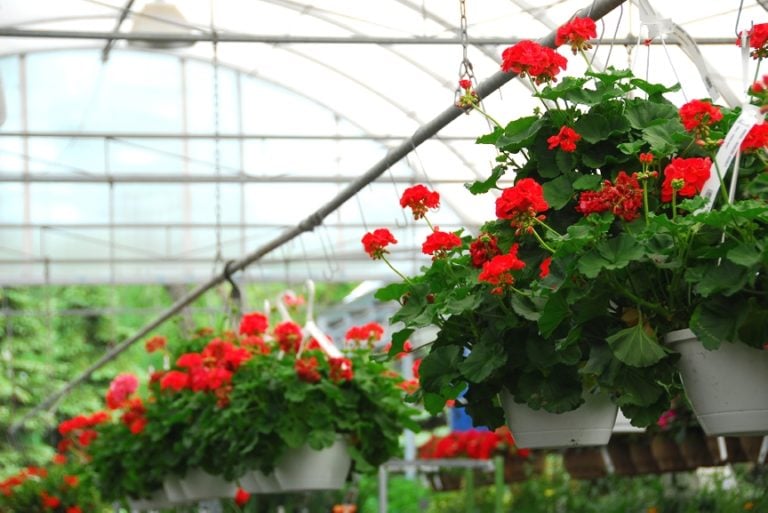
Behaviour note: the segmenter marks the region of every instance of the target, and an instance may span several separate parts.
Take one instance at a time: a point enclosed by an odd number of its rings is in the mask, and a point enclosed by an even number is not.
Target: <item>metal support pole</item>
[[[330,201],[298,224],[244,257],[233,262],[229,267],[230,273],[241,271],[251,264],[306,232],[312,231],[321,224],[323,220],[356,194],[419,146],[465,112],[453,104],[433,119],[416,130],[410,138],[391,150],[367,171],[351,182]],[[47,409],[102,367],[113,360],[152,331],[174,316],[209,290],[226,281],[226,274],[222,271],[178,300],[156,319],[147,324],[136,333],[111,349],[79,375],[72,379],[59,390],[48,397],[11,425],[8,433],[13,434],[33,416]],[[476,91],[479,99],[483,99],[514,78],[517,74],[498,71],[477,86]],[[575,16],[584,16],[589,12],[594,20],[598,20],[627,0],[596,0],[575,14]],[[553,46],[556,33],[553,31],[539,41],[542,45]]]
[[[504,457],[498,455],[494,457],[494,462],[495,504],[495,508],[494,513],[503,513],[504,507],[505,478],[504,473],[504,463],[505,465]]]

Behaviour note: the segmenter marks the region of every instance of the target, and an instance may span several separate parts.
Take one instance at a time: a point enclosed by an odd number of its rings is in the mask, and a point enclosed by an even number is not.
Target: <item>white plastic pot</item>
[[[226,498],[232,498],[236,495],[237,486],[235,483],[229,482],[220,476],[213,475],[206,472],[201,469],[190,469],[181,481],[181,486],[188,500],[196,501],[209,499]]]
[[[275,470],[274,474],[283,491],[337,490],[344,486],[351,464],[351,458],[348,453],[346,440],[340,439],[331,446],[325,449],[318,451],[312,449],[308,446],[288,451],[280,461]]]
[[[241,487],[246,491],[253,494],[262,494],[279,493],[283,491],[274,473],[268,475],[258,470],[247,472],[247,473],[239,479]]]
[[[671,332],[665,336],[665,342],[681,355],[679,368],[685,392],[701,426],[707,435],[715,436],[768,435],[768,351],[753,348],[740,343],[722,342],[718,350],[708,351],[689,328]]]
[[[133,511],[157,510],[170,508],[174,506],[173,502],[169,500],[164,490],[160,489],[151,494],[149,497],[138,499],[128,499],[129,507]]]
[[[500,395],[507,422],[517,445],[522,448],[554,448],[604,445],[608,443],[616,420],[618,407],[610,401],[607,395],[590,395],[585,398],[585,403],[575,410],[558,414],[551,413],[544,410],[534,410],[523,404],[516,403],[512,395],[504,389]]]
[[[176,476],[166,476],[163,481],[163,489],[169,501],[175,504],[182,504],[188,502],[188,500],[181,485],[181,480]]]

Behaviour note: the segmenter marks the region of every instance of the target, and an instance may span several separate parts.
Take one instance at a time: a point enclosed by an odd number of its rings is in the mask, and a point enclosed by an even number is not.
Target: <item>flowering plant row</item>
[[[300,326],[289,321],[270,326],[268,318],[259,312],[243,316],[238,333],[201,330],[190,340],[176,343],[180,353],[172,355],[173,367],[152,374],[144,394],[140,394],[139,380],[130,375],[117,376],[106,393],[107,413],[79,417],[61,424],[60,430],[66,437],[61,449],[87,452],[99,488],[106,500],[147,497],[160,488],[166,476],[184,477],[190,469],[200,469],[233,482],[252,469],[270,473],[289,448],[309,447],[319,450],[330,446],[341,436],[346,437],[356,469],[363,471],[384,462],[399,451],[398,439],[404,427],[417,428],[411,419],[414,410],[402,403],[401,377],[369,358],[369,344],[380,338],[384,330],[376,324],[350,330],[347,347],[340,358],[328,357],[311,337],[305,336]],[[150,338],[146,349],[170,353],[164,339]],[[236,499],[240,505],[248,501],[247,494],[240,490]]]
[[[637,426],[654,424],[677,392],[676,355],[659,342],[671,330],[690,327],[707,348],[715,348],[724,340],[761,347],[768,338],[768,297],[766,237],[768,233],[768,209],[765,204],[768,127],[762,117],[743,141],[738,183],[731,200],[714,156],[742,110],[719,107],[706,100],[694,100],[678,108],[663,96],[679,88],[649,83],[623,70],[587,71],[584,77],[555,78],[568,63],[557,51],[526,40],[504,51],[502,68],[529,80],[544,108],[503,125],[482,110],[470,82],[464,80],[458,106],[485,115],[496,127],[476,142],[494,147],[497,164],[487,179],[467,186],[474,195],[498,189],[494,215],[476,234],[442,232],[435,226],[421,249],[432,259],[420,274],[380,289],[378,299],[400,301],[401,307],[391,320],[404,322],[405,328],[394,336],[394,353],[414,329],[436,324],[440,330],[421,366],[421,398],[433,413],[466,389],[467,410],[478,423],[494,427],[504,422],[497,394],[506,388],[518,402],[557,413],[571,410],[583,403],[585,392],[606,391]],[[577,18],[558,30],[558,44],[569,43],[575,53],[583,53],[595,32],[592,20]],[[418,184],[404,192],[400,205],[410,208],[418,221],[439,205],[438,194]],[[373,259],[385,259],[395,236],[381,228],[363,237],[364,248]],[[708,212],[700,194],[710,177],[715,177],[715,208]],[[750,88],[755,104],[764,105],[768,100],[765,80]],[[515,177],[514,187],[499,189],[497,181],[510,171]],[[765,54],[766,38],[751,39],[759,55]]]
[[[517,448],[511,433],[507,428],[503,427],[493,431],[472,429],[465,431],[455,431],[443,436],[433,436],[424,444],[418,448],[418,457],[424,459],[447,459],[454,458],[489,459],[496,454],[516,455],[526,460],[530,455],[530,449]]]

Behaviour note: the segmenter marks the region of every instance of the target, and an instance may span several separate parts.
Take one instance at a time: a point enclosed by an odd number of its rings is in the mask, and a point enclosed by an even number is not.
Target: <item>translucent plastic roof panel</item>
[[[459,0],[325,0],[321,3],[299,0],[0,0],[0,85],[6,109],[0,131],[0,284],[159,282],[202,282],[229,261],[265,245],[310,215],[453,103],[461,58]],[[414,272],[429,259],[419,250],[427,229],[409,218],[398,205],[399,194],[412,183],[425,183],[442,193],[442,209],[432,220],[442,228],[475,230],[493,215],[494,194],[472,197],[462,184],[486,175],[494,164],[494,149],[473,142],[490,128],[480,114],[460,116],[325,219],[323,225],[274,251],[243,274],[248,280],[330,280],[393,279],[386,267],[364,255],[359,241],[365,231],[382,226],[390,228],[400,241],[391,257],[404,272]],[[711,95],[721,103],[735,105],[744,101],[744,88],[755,69],[751,61],[745,78],[735,32],[768,20],[761,1],[631,0],[598,23],[599,40],[593,52],[595,66],[631,67],[637,75],[670,85],[679,81],[683,89],[669,98],[676,103]],[[520,38],[541,38],[583,8],[603,2],[587,0],[466,0],[468,57],[479,82],[497,72],[502,50]],[[502,121],[531,112],[536,106],[524,81],[514,80],[484,100],[484,108]],[[176,7],[183,17],[152,31],[198,39],[193,45],[159,48],[124,40],[148,22],[156,22],[159,3]],[[585,62],[562,47],[570,74],[583,73]],[[677,44],[684,33],[699,44]],[[637,44],[652,37],[653,45]]]

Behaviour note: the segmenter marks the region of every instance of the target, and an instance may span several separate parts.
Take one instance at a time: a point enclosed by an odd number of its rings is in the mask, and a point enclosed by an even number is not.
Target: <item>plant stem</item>
[[[534,217],[534,219],[538,224],[542,226],[550,232],[558,236],[558,237],[562,237],[562,235],[561,234],[539,219]]]
[[[647,178],[643,182],[643,197],[644,215],[645,221],[647,226],[649,216],[648,195],[648,189]]]
[[[478,106],[477,105],[473,105],[473,109],[475,110],[485,117],[495,125],[500,128],[504,128],[497,120],[490,115],[488,114]]]
[[[431,231],[434,232],[435,230],[435,229],[432,224],[429,220],[425,214],[423,217]]]
[[[542,248],[554,254],[555,250],[546,243],[541,237],[535,229],[533,229],[532,232],[535,237],[538,241]]]
[[[613,285],[617,290],[620,293],[638,305],[655,312],[666,318],[668,317],[668,311],[660,306],[649,302],[636,294],[618,281],[616,278],[611,276],[610,279]]]
[[[672,207],[673,221],[676,220],[677,210],[677,204],[676,206],[677,200],[677,192],[673,187],[672,192]]]
[[[547,105],[544,101],[539,95],[540,94],[538,88],[533,80],[530,75],[527,75],[530,83],[533,88],[535,93],[534,96],[536,96],[542,104],[547,112],[549,112],[549,109]]]
[[[587,65],[587,70],[588,72],[592,72],[591,62],[590,60],[584,51],[585,50],[579,49],[579,53],[581,54],[585,61]]]
[[[411,285],[412,285],[412,282],[404,275],[394,267],[384,255],[382,255],[382,259],[390,269],[394,272],[407,283]]]

